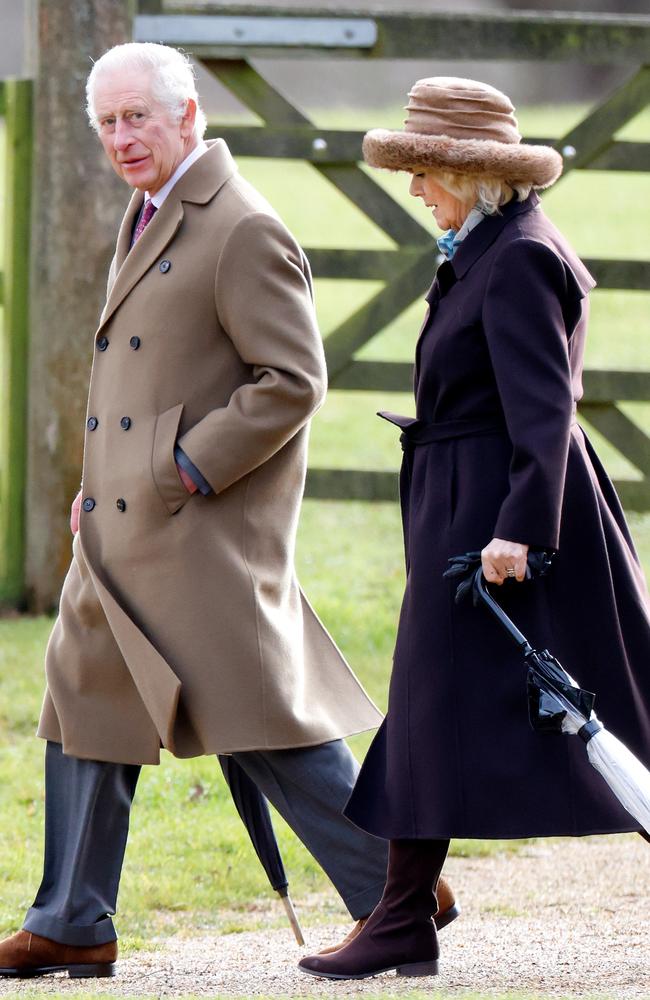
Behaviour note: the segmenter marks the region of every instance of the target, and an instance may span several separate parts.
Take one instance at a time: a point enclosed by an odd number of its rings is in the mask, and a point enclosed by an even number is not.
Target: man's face
[[[178,166],[196,144],[193,128],[196,109],[195,102],[189,99],[184,117],[178,123],[172,120],[168,111],[155,100],[151,92],[150,74],[145,70],[130,69],[126,71],[100,74],[95,84],[94,103],[99,125],[99,136],[104,150],[117,174],[132,187],[153,195],[168,181]]]

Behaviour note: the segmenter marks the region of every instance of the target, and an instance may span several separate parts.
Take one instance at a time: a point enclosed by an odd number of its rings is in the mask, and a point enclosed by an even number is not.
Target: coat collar
[[[199,204],[205,204],[210,201],[227,180],[237,172],[237,167],[224,140],[216,139],[207,142],[208,149],[179,180],[170,193],[169,197],[175,196],[181,201]]]
[[[498,214],[488,216],[466,236],[456,251],[453,258],[449,263],[457,280],[462,279],[469,270],[493,243],[509,221],[519,215],[537,210],[541,199],[533,190],[526,199],[520,202],[514,199],[504,205]]]
[[[438,282],[441,294],[445,294],[456,281],[462,279],[470,269],[490,247],[507,224],[515,217],[539,210],[540,198],[533,190],[523,202],[513,200],[505,205],[497,215],[488,216],[468,234],[459,246],[451,261],[442,263],[438,272]],[[584,296],[596,285],[596,281],[576,254],[568,249],[562,255],[566,265],[570,268],[580,293]]]
[[[99,332],[134,286],[171,241],[181,225],[184,214],[183,203],[204,204],[209,202],[228,179],[236,172],[237,168],[225,142],[219,139],[208,143],[208,149],[179,180],[135,245],[131,247],[133,227],[143,203],[142,192],[134,191],[122,221],[117,240],[115,267],[116,277],[109,291],[107,301],[100,321]]]

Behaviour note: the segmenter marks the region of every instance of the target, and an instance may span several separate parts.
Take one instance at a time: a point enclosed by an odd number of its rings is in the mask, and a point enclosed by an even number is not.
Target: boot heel
[[[111,977],[115,975],[115,963],[98,963],[96,964],[79,964],[68,966],[68,972],[69,978],[98,978]]]
[[[437,975],[439,971],[438,966],[438,960],[433,960],[428,962],[412,963],[397,967],[396,972],[396,976],[411,977],[420,977]]]

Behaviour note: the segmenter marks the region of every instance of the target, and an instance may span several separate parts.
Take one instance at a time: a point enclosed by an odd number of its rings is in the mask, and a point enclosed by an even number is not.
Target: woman
[[[440,242],[444,257],[427,298],[429,309],[415,353],[416,420],[384,414],[401,428],[404,454],[400,485],[408,576],[397,636],[387,716],[369,751],[345,813],[364,830],[390,840],[388,876],[383,898],[357,937],[335,954],[308,957],[299,964],[304,972],[335,978],[360,978],[391,969],[410,976],[437,972],[438,946],[431,916],[437,911],[434,891],[451,838],[516,838],[622,832],[640,829],[589,764],[581,740],[534,732],[528,722],[524,669],[519,654],[486,612],[454,603],[454,584],[442,578],[449,557],[480,549],[485,578],[498,586],[514,578],[500,593],[501,603],[538,648],[549,647],[586,688],[598,693],[598,712],[607,726],[650,764],[650,622],[646,588],[617,496],[574,417],[579,399],[589,291],[596,282],[542,211],[535,190],[552,184],[562,171],[560,155],[548,147],[522,145],[509,98],[485,84],[450,77],[417,82],[410,93],[404,132],[370,131],[364,140],[364,156],[371,166],[411,172],[410,193],[432,209],[437,225],[449,230]],[[557,550],[550,575],[522,584],[529,547]]]

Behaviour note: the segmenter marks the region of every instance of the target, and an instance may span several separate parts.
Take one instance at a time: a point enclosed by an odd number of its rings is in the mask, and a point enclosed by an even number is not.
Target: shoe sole
[[[388,972],[395,971],[397,977],[423,977],[437,975],[439,971],[437,959],[428,962],[414,963],[397,966],[393,965],[388,967],[358,974],[342,974],[311,970],[299,964],[298,968],[302,972],[317,978],[324,978],[334,980],[358,980],[370,978]]]
[[[67,972],[70,978],[106,978],[115,976],[115,963],[100,963],[98,964],[67,964],[38,967],[32,969],[8,968],[0,968],[0,976],[11,978],[33,978],[58,972]]]

